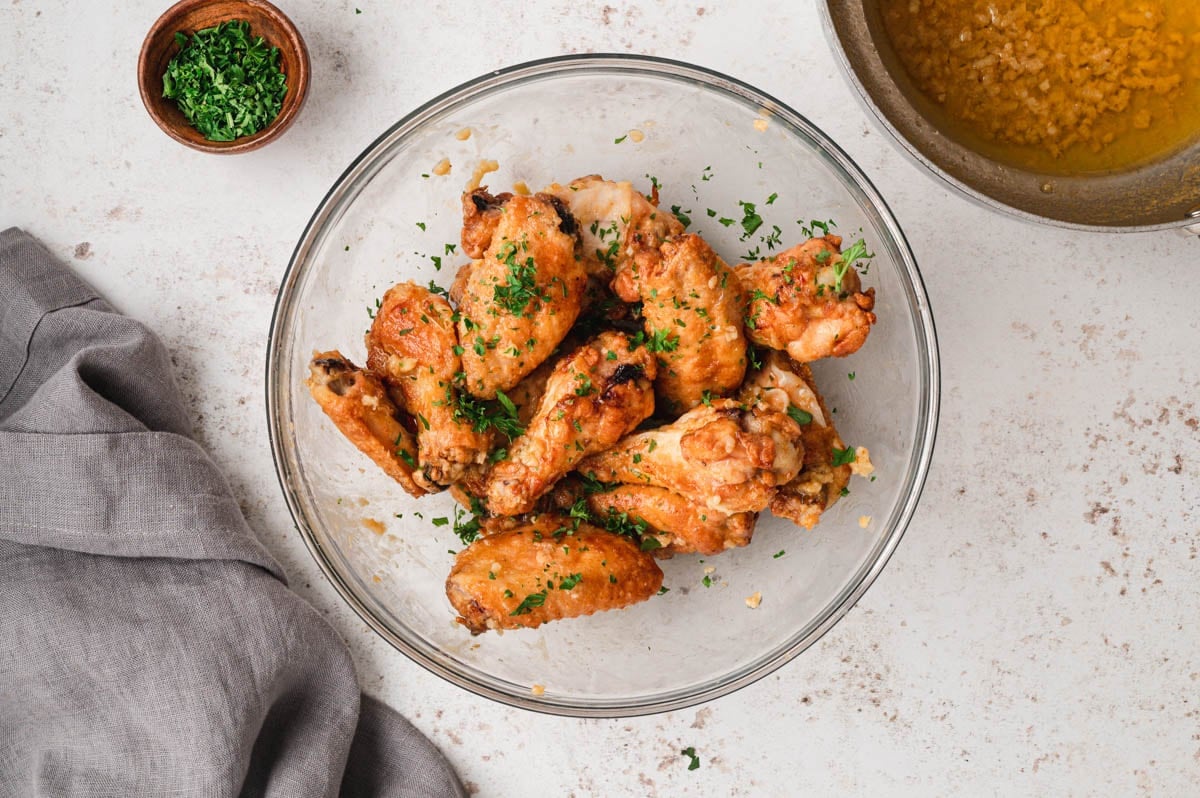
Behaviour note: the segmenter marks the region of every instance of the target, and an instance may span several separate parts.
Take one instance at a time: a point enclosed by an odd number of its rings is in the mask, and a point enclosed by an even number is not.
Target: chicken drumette
[[[547,358],[567,334],[582,308],[587,275],[581,262],[576,259],[575,220],[557,198],[547,195],[493,197],[483,189],[476,189],[464,199],[464,252],[478,255],[456,279],[452,295],[458,302],[458,334],[467,391],[486,400],[515,385]]]
[[[814,238],[787,250],[772,258],[736,267],[734,271],[747,301],[745,316],[746,333],[754,344],[786,352],[795,360],[804,363],[830,356],[846,356],[858,350],[865,341],[875,320],[873,288],[863,292],[857,271],[843,259],[840,251],[841,237],[832,234]]]
[[[655,375],[655,361],[645,348],[631,349],[628,336],[609,330],[560,359],[549,376],[535,412],[524,433],[510,444],[507,458],[496,463],[485,478],[486,507],[494,514],[513,515],[529,512],[541,497],[584,456],[607,449],[654,412],[652,382]]]
[[[787,412],[799,422],[804,455],[802,468],[795,478],[778,488],[770,502],[771,512],[808,529],[813,529],[823,512],[835,503],[848,483],[852,470],[850,465],[834,465],[835,452],[846,452],[846,446],[833,425],[832,418],[823,399],[817,391],[809,366],[794,361],[782,352],[771,352],[766,357],[760,370],[751,375],[741,392],[741,400],[748,404]]]
[[[417,420],[416,431],[419,467],[413,478],[428,491],[436,492],[461,479],[466,468],[485,464],[491,441],[489,434],[476,431],[468,420],[456,418],[456,397],[455,376],[462,370],[452,310],[445,299],[414,283],[406,282],[392,287],[384,296],[366,338],[369,370],[381,376],[402,407]]]

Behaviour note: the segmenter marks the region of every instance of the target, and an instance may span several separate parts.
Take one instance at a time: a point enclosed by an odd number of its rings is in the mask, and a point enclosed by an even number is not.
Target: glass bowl
[[[463,688],[514,706],[571,716],[616,717],[683,708],[724,695],[770,673],[809,647],[847,612],[880,573],[914,512],[927,472],[935,436],[940,380],[933,320],[918,270],[901,230],[876,189],[844,152],[801,115],[748,85],[702,68],[649,57],[587,54],[532,62],[483,76],[422,106],[382,135],[338,179],[306,227],[283,279],[271,331],[266,372],[269,427],[278,477],[301,535],[331,583],[372,628],[412,660]],[[513,632],[472,636],[456,623],[443,583],[461,544],[451,530],[455,504],[446,493],[413,500],[348,442],[324,416],[303,385],[313,350],[337,348],[360,364],[374,300],[400,279],[449,285],[462,255],[446,251],[460,239],[460,192],[479,162],[494,159],[500,168],[482,181],[499,192],[521,181],[533,189],[593,172],[650,188],[651,176],[660,183],[663,208],[678,204],[699,231],[732,263],[757,241],[740,241],[741,224],[721,225],[720,217],[743,218],[739,201],[753,202],[765,221],[759,235],[779,225],[784,247],[798,241],[810,219],[833,219],[843,236],[863,236],[876,256],[863,282],[876,288],[878,323],[862,350],[848,358],[815,363],[814,371],[845,441],[870,448],[876,479],[852,479],[850,491],[810,533],[764,513],[750,546],[714,557],[684,556],[661,562],[670,592],[628,609]],[[761,606],[751,610],[744,599],[761,592]]]

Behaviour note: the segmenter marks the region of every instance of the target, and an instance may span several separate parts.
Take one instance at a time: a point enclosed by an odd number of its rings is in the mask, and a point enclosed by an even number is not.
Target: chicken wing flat
[[[744,546],[750,542],[757,516],[750,511],[729,515],[700,506],[694,501],[666,488],[644,485],[620,485],[610,491],[590,494],[586,499],[587,507],[593,516],[602,519],[616,517],[647,525],[645,536],[653,536],[660,546],[650,551],[656,557],[669,557],[675,554],[692,553],[715,555],[727,549]]]
[[[776,487],[792,480],[800,469],[803,456],[798,425],[784,413],[758,406],[747,412],[734,400],[722,399],[692,409],[669,425],[627,436],[610,449],[580,461],[576,470],[603,481],[657,486],[670,489],[703,507],[729,515],[765,510]]]
[[[406,282],[394,286],[386,292],[366,338],[369,370],[382,377],[389,390],[399,395],[400,403],[417,421],[416,432],[419,468],[413,478],[427,491],[436,492],[459,480],[468,466],[485,464],[491,441],[489,434],[476,431],[469,421],[455,418],[456,399],[455,376],[461,369],[452,309],[445,299],[414,283]]]
[[[555,196],[565,204],[578,223],[582,258],[588,273],[608,283],[617,275],[630,269],[639,253],[648,252],[655,256],[661,241],[683,232],[683,226],[672,213],[661,211],[657,206],[657,187],[648,198],[639,192],[627,181],[608,181],[597,175],[590,175],[573,181],[567,185],[553,184],[545,189],[545,193]],[[637,301],[625,295],[625,301]]]
[[[575,220],[558,199],[541,194],[532,196],[510,196],[496,211],[498,217],[481,257],[468,265],[466,277],[455,281],[455,293],[459,296],[458,333],[467,391],[483,399],[495,398],[498,390],[508,390],[543,362],[568,333],[581,310],[587,275],[576,256]]]
[[[744,402],[762,404],[776,409],[792,407],[793,418],[799,418],[804,457],[802,468],[794,479],[780,487],[771,499],[770,508],[774,515],[788,519],[810,530],[817,524],[822,513],[835,503],[848,483],[852,470],[850,465],[834,466],[833,461],[835,450],[844,451],[846,447],[834,426],[824,400],[818,392],[811,371],[807,365],[793,361],[781,352],[770,352],[764,360],[762,368],[748,379],[741,396]]]
[[[672,412],[683,412],[701,403],[704,397],[725,396],[741,384],[746,370],[746,342],[743,332],[743,304],[739,285],[731,270],[699,235],[686,234],[666,240],[660,247],[660,258],[642,258],[629,274],[641,302],[646,335],[659,354],[660,367],[655,387],[663,406]]]
[[[420,497],[427,491],[414,480],[417,448],[415,439],[402,424],[403,415],[378,377],[357,367],[337,351],[315,352],[310,365],[310,377],[305,381],[314,399],[343,435],[413,496]]]
[[[649,599],[662,585],[663,575],[653,557],[632,540],[562,516],[545,514],[518,526],[481,537],[459,552],[446,583],[447,598],[459,615],[457,620],[475,634],[491,629],[535,628],[546,622],[620,608]]]
[[[833,234],[814,238],[787,250],[772,258],[736,267],[735,272],[747,301],[745,317],[746,332],[753,344],[785,351],[794,359],[804,363],[830,356],[846,356],[858,350],[865,341],[875,320],[873,288],[863,292],[858,272],[843,261],[840,249],[842,238]]]
[[[491,513],[511,516],[531,511],[539,498],[583,458],[612,446],[654,412],[653,381],[657,369],[652,355],[643,347],[631,348],[628,335],[608,330],[559,361],[548,378],[538,406],[524,434],[510,444],[507,458],[495,464],[487,475],[486,504]]]

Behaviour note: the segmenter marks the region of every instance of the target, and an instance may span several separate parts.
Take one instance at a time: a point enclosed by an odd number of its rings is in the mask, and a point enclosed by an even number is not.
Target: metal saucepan
[[[843,68],[865,104],[915,159],[948,184],[989,207],[1028,219],[1067,227],[1120,232],[1176,228],[1200,235],[1200,139],[1170,156],[1127,171],[1071,177],[1043,174],[1002,164],[977,153],[942,134],[920,109],[931,105],[912,84],[889,44],[877,0],[826,0],[820,4],[826,33]]]

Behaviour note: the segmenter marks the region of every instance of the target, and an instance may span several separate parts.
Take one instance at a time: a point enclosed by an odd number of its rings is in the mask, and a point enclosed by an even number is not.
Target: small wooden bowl
[[[306,98],[310,66],[307,48],[295,26],[279,9],[264,0],[181,0],[158,18],[146,36],[139,56],[138,73],[140,95],[149,114],[164,132],[177,141],[203,152],[229,154],[248,152],[264,145],[281,135],[293,121]],[[261,36],[280,51],[280,67],[286,77],[287,89],[280,112],[271,124],[253,135],[226,142],[209,141],[189,123],[174,101],[163,97],[163,76],[171,60],[180,49],[174,38],[176,32],[191,33],[235,18],[249,23],[251,36]]]

